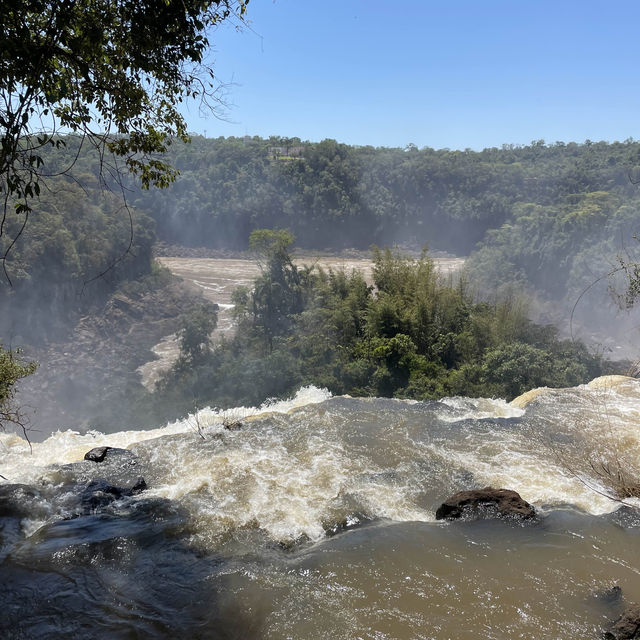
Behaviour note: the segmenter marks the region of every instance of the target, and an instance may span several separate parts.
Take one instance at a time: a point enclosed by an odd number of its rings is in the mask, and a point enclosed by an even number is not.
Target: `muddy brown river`
[[[437,403],[380,398],[331,397],[326,391],[307,386],[287,401],[223,413],[205,407],[195,415],[151,430],[111,433],[61,431],[33,447],[13,434],[0,433],[0,483],[0,638],[39,640],[197,640],[597,640],[627,606],[640,602],[640,513],[606,497],[613,489],[589,464],[599,459],[622,460],[628,478],[640,479],[640,381],[612,376],[573,389],[537,390],[510,404],[498,399],[444,398]],[[538,511],[534,521],[484,520],[437,522],[435,510],[453,491],[490,486],[514,489]],[[126,448],[101,463],[83,460],[86,451],[99,445]],[[141,475],[148,488],[133,495],[108,492],[104,483],[131,488]],[[230,413],[241,425],[235,430],[224,428]]]

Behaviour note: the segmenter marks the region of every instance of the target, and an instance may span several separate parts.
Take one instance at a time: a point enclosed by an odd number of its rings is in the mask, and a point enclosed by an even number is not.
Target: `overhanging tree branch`
[[[11,248],[24,229],[32,201],[39,196],[41,183],[51,175],[40,152],[46,146],[60,147],[66,143],[56,134],[77,134],[99,150],[102,171],[106,155],[124,159],[124,170],[140,178],[143,188],[168,186],[178,173],[159,156],[174,139],[188,141],[187,126],[179,110],[184,100],[195,99],[215,110],[220,85],[215,78],[211,62],[206,59],[211,29],[228,20],[242,26],[248,0],[13,0],[5,0],[0,5],[0,23],[4,28],[0,47],[0,191],[3,203],[0,225],[0,240],[4,263]],[[12,225],[19,230],[12,238],[6,239],[8,215],[24,215],[24,225]]]

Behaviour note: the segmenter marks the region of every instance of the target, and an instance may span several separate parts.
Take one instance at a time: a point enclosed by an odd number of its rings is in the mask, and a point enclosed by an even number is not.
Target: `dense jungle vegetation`
[[[519,204],[528,203],[576,211],[575,218],[594,204],[608,207],[607,212],[616,211],[620,206],[636,202],[639,193],[632,179],[640,166],[640,144],[630,141],[622,143],[546,144],[540,141],[524,147],[506,146],[476,152],[441,149],[351,147],[329,139],[318,143],[304,143],[297,139],[223,138],[213,140],[195,137],[190,145],[174,144],[169,153],[170,160],[181,172],[180,180],[166,191],[139,192],[132,200],[156,218],[158,237],[164,241],[200,246],[246,248],[249,234],[255,228],[291,228],[300,247],[339,249],[345,247],[368,248],[371,244],[389,245],[408,241],[467,256],[490,229],[496,229],[522,215]],[[580,235],[575,242],[580,245],[594,220],[585,217],[565,223],[563,231],[570,233],[572,222]],[[605,192],[612,198],[605,203],[593,203],[590,194]]]
[[[553,307],[567,308],[592,281],[617,267],[617,254],[633,249],[634,234],[640,226],[640,143],[543,143],[470,151],[352,147],[328,139],[317,144],[279,138],[193,139],[192,145],[174,142],[165,159],[182,173],[176,182],[165,190],[144,190],[127,178],[122,186],[110,179],[98,156],[69,135],[64,146],[43,149],[47,166],[54,175],[72,164],[72,173],[52,179],[29,215],[27,230],[13,246],[6,264],[12,287],[5,278],[0,286],[1,338],[4,346],[47,340],[63,334],[79,315],[90,311],[121,287],[153,287],[153,242],[243,250],[255,229],[290,229],[299,247],[318,250],[400,245],[415,249],[424,247],[468,256],[466,279],[454,286],[439,282],[427,258],[414,263],[378,252],[374,290],[359,275],[296,270],[281,254],[279,274],[271,274],[290,298],[267,303],[266,280],[254,291],[238,292],[239,337],[217,349],[202,348],[202,361],[188,348],[162,393],[178,406],[205,401],[219,403],[255,402],[288,392],[297,385],[314,382],[340,393],[393,395],[424,398],[453,393],[513,395],[534,384],[565,385],[597,374],[601,365],[580,346],[558,341],[553,330],[529,323],[519,297],[534,296]],[[5,250],[18,229],[7,229],[1,240]],[[589,305],[590,312],[608,305],[599,300]]]
[[[211,140],[195,137],[191,146],[175,145],[169,154],[182,176],[167,192],[143,191],[131,199],[156,219],[158,237],[168,243],[245,249],[250,232],[257,228],[290,228],[302,248],[338,250],[347,247],[391,246],[396,243],[471,256],[468,266],[470,277],[483,291],[500,294],[513,283],[522,290],[569,306],[586,286],[617,267],[617,254],[634,250],[634,235],[640,227],[640,144],[634,141],[545,144],[542,140],[523,147],[507,145],[478,152],[441,149],[351,147],[332,140],[306,144],[298,139],[232,138]],[[602,287],[596,304],[602,305]]]
[[[250,240],[263,268],[252,289],[238,289],[234,297],[239,328],[235,337],[212,348],[208,339],[216,319],[198,308],[185,319],[181,333],[181,357],[157,387],[157,405],[166,416],[183,414],[197,406],[257,405],[266,398],[287,395],[306,383],[326,387],[334,393],[361,396],[387,396],[425,400],[450,395],[487,396],[512,398],[535,386],[570,387],[587,381],[603,372],[602,359],[591,354],[582,343],[558,340],[555,328],[529,323],[526,306],[519,298],[492,304],[474,302],[463,281],[444,282],[429,258],[409,259],[388,250],[374,249],[374,286],[368,286],[360,272],[326,271],[313,267],[297,268],[288,250],[294,239],[289,232],[260,230],[253,233]]]
[[[7,266],[15,281],[15,293],[3,286],[2,299],[11,294],[13,305],[21,308],[32,294],[65,309],[83,304],[121,280],[141,275],[150,270],[150,248],[155,239],[174,244],[245,250],[251,231],[258,228],[290,228],[301,248],[334,250],[400,244],[467,255],[470,279],[486,293],[501,293],[513,283],[521,290],[555,301],[571,302],[592,281],[617,267],[617,254],[634,248],[634,235],[640,226],[640,191],[635,183],[640,175],[640,143],[533,143],[526,147],[506,146],[476,152],[409,148],[350,147],[331,140],[307,144],[297,139],[269,138],[194,139],[190,145],[174,142],[166,159],[182,173],[175,184],[164,190],[143,190],[131,181],[121,190],[115,182],[111,183],[96,153],[78,145],[78,138],[66,137],[64,148],[44,149],[46,165],[53,174],[73,164],[73,178],[58,179],[43,196],[28,222],[29,232],[14,246]],[[129,217],[122,196],[134,207],[134,245],[124,260],[80,296],[70,282],[83,283],[101,273],[126,251],[129,239]],[[20,281],[29,280],[29,288],[19,293]],[[13,234],[4,232],[4,244]]]
[[[94,305],[102,302],[123,283],[150,274],[152,266],[151,251],[155,237],[153,220],[140,211],[129,212],[118,194],[100,188],[91,174],[80,174],[81,185],[67,178],[59,178],[51,181],[46,192],[29,215],[28,230],[20,236],[8,255],[5,265],[6,271],[0,285],[0,309],[2,337],[5,342],[39,342],[64,335],[79,314],[88,312]],[[0,239],[0,251],[6,250],[22,221],[11,216],[6,222],[7,232]]]

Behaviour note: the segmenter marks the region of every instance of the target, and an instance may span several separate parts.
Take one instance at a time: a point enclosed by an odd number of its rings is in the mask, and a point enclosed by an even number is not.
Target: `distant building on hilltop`
[[[296,146],[274,146],[268,148],[268,154],[273,159],[288,160],[302,156],[304,151],[304,147],[300,145]]]

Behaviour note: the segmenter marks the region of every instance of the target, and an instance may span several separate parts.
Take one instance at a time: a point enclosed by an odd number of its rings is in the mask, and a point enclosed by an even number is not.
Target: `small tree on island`
[[[284,333],[291,327],[292,317],[301,312],[303,308],[303,293],[300,273],[293,261],[290,249],[296,239],[289,230],[276,230],[260,229],[252,232],[249,239],[249,245],[261,269],[261,275],[255,280],[251,300],[254,326],[259,329],[264,337],[268,353],[272,352],[274,338]]]
[[[211,335],[217,326],[217,312],[211,305],[203,304],[193,309],[183,316],[181,327],[178,332],[181,359],[190,365],[196,365],[203,361],[211,352]]]

